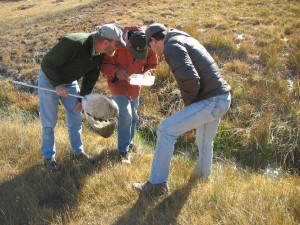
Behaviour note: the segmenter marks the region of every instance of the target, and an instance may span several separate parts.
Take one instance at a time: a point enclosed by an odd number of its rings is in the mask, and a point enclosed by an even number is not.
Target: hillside
[[[175,0],[155,1],[123,0],[119,1],[99,0],[0,0],[0,198],[0,224],[273,224],[300,224],[300,115],[300,25],[299,21],[300,5],[299,0],[283,0],[251,1],[225,0],[181,1]],[[135,140],[136,150],[132,164],[128,166],[117,164],[116,134],[107,139],[99,137],[84,123],[83,138],[87,152],[96,156],[99,162],[95,167],[75,163],[71,161],[63,107],[60,108],[59,123],[56,130],[58,154],[57,159],[64,168],[59,174],[48,174],[44,169],[40,152],[40,127],[37,91],[29,88],[13,86],[11,80],[18,80],[36,85],[40,62],[49,49],[66,33],[95,31],[97,26],[112,22],[122,26],[134,24],[144,26],[157,22],[186,31],[199,40],[209,51],[217,61],[224,75],[232,86],[233,102],[230,112],[222,119],[215,141],[213,174],[209,182],[199,182],[194,180],[192,175],[198,152],[194,142],[194,130],[179,138],[172,163],[169,181],[171,191],[168,195],[153,199],[140,198],[131,188],[131,183],[147,179],[153,155],[156,128],[161,120],[183,107],[174,80],[162,58],[156,73],[156,84],[150,88],[144,88],[142,92],[138,133]],[[101,76],[93,92],[110,94],[106,86],[105,78]]]

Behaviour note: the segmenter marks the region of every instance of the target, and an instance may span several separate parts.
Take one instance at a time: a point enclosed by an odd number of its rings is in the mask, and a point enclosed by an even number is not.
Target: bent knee
[[[172,137],[176,137],[179,135],[175,134],[177,133],[172,131],[172,127],[167,125],[162,122],[162,124],[161,122],[157,128],[156,133],[157,131],[157,135],[163,135]]]

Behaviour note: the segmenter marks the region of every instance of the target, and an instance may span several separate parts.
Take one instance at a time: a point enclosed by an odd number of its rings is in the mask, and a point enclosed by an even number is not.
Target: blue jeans
[[[138,97],[132,101],[127,97],[122,95],[114,95],[113,98],[117,104],[119,108],[118,130],[118,148],[119,152],[128,152],[129,148],[129,145],[132,144],[135,131],[136,124],[139,118],[137,113],[139,102],[139,97]]]
[[[55,158],[56,149],[55,148],[54,133],[54,129],[56,125],[58,117],[58,104],[60,99],[66,111],[69,138],[71,145],[73,154],[79,154],[83,153],[83,144],[81,139],[82,125],[82,116],[81,111],[73,112],[73,110],[77,104],[77,97],[62,97],[57,95],[56,93],[39,89],[38,92],[40,107],[40,115],[42,126],[42,143],[41,150],[43,155],[45,159]],[[49,81],[41,68],[40,70],[38,84],[39,87],[50,89],[55,91],[55,88]],[[79,91],[79,87],[77,81],[73,81],[73,82],[66,85],[70,94],[74,94],[78,95]]]
[[[157,129],[157,139],[153,162],[149,181],[154,184],[158,184],[166,181],[169,175],[171,160],[174,150],[174,145],[178,136],[192,129],[196,129],[196,141],[199,151],[199,158],[197,164],[200,175],[202,178],[206,178],[211,174],[213,150],[213,140],[216,134],[221,117],[227,112],[230,106],[231,98],[230,92],[210,99],[201,100],[192,104],[161,122]]]

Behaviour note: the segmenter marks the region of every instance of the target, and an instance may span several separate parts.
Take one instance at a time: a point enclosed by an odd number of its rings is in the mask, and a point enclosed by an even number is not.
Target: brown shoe
[[[75,160],[84,162],[88,162],[92,164],[95,164],[96,163],[96,159],[92,157],[91,158],[88,154],[84,153],[80,153],[82,154],[72,154],[72,159]]]
[[[165,182],[158,184],[153,184],[149,182],[151,181],[147,181],[143,183],[133,183],[132,187],[141,194],[143,195],[147,195],[158,196],[162,195],[166,193],[168,193],[169,189],[167,182]]]

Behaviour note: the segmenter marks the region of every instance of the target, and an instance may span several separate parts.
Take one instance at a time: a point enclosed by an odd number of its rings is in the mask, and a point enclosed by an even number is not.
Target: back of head
[[[147,56],[148,51],[147,50],[146,40],[145,33],[142,31],[132,31],[129,37],[129,39],[131,46],[131,51],[133,55],[134,59],[136,59],[141,60],[146,58]]]

